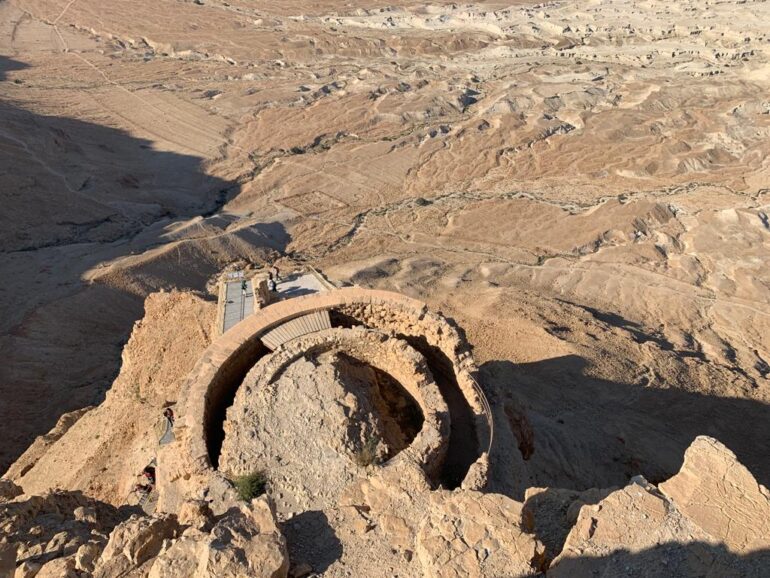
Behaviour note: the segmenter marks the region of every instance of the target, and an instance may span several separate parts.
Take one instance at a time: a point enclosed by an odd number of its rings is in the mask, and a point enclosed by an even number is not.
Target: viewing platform
[[[225,273],[220,280],[217,325],[217,334],[223,334],[263,307],[282,300],[326,292],[337,287],[314,269],[310,269],[294,271],[277,277],[274,291],[270,290],[269,273],[264,269],[253,271],[235,271]],[[325,328],[327,324],[323,319],[315,320]],[[281,336],[276,336],[276,343],[282,342]]]

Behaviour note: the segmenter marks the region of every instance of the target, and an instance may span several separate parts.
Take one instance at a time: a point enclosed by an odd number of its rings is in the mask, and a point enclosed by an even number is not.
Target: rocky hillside
[[[770,494],[728,448],[713,438],[699,436],[684,453],[681,469],[673,477],[653,485],[640,475],[619,486],[577,490],[569,487],[529,487],[519,500],[494,490],[494,476],[489,490],[436,490],[420,469],[398,461],[384,468],[356,468],[353,456],[348,457],[352,477],[331,495],[328,487],[313,487],[323,499],[323,518],[314,517],[314,508],[276,515],[274,500],[283,501],[296,490],[289,482],[301,474],[278,461],[268,472],[269,494],[216,516],[200,496],[190,495],[170,510],[147,515],[130,495],[139,473],[158,453],[158,408],[176,402],[180,383],[211,338],[212,306],[187,293],[156,293],[147,298],[144,319],[136,325],[124,352],[123,368],[106,400],[99,407],[66,416],[52,432],[38,439],[10,471],[2,486],[0,513],[3,576],[200,576],[303,576],[313,574],[391,576],[579,576],[595,574],[696,577],[705,567],[719,575],[759,576],[770,560]],[[526,454],[521,425],[527,413],[511,420],[507,402],[502,405],[506,418],[497,422],[496,437],[519,441],[520,461]],[[330,435],[322,402],[307,412],[306,440]],[[293,435],[291,409],[277,397],[275,411],[284,411],[284,439]],[[323,389],[336,382],[321,371],[313,377]],[[302,453],[310,469],[326,459]],[[291,372],[285,374],[284,395],[291,396]],[[279,456],[285,447],[270,450]],[[293,371],[305,371],[301,362]]]
[[[394,469],[353,483],[337,504],[340,539],[345,543],[344,554],[334,566],[319,566],[319,553],[298,549],[316,563],[291,558],[268,498],[260,498],[215,517],[202,501],[186,501],[176,514],[143,515],[84,497],[80,492],[54,491],[41,496],[27,496],[12,482],[3,482],[0,511],[4,536],[0,546],[0,568],[6,576],[68,577],[141,577],[304,576],[327,570],[326,575],[417,576],[588,576],[593,574],[686,577],[701,575],[706,570],[720,576],[761,576],[770,561],[770,495],[722,444],[711,438],[699,437],[687,451],[683,468],[677,475],[656,487],[639,476],[624,488],[573,492],[552,488],[532,490],[523,504],[498,494],[464,490],[431,492],[419,472]],[[323,559],[334,553],[322,552]]]
[[[123,351],[121,370],[103,404],[64,415],[49,433],[38,438],[7,472],[6,477],[23,487],[26,493],[36,496],[54,490],[79,491],[90,498],[118,507],[125,504],[142,470],[156,455],[162,407],[176,405],[180,384],[210,341],[214,326],[215,305],[188,293],[154,293],[145,301],[145,317],[135,324],[132,334]]]
[[[0,511],[0,576],[378,576],[584,576],[759,576],[767,575],[770,403],[770,2],[759,0],[598,0],[426,2],[415,0],[131,0],[0,0]],[[165,429],[162,411],[183,412],[185,378],[215,337],[217,278],[223,271],[276,265],[285,271],[312,265],[342,284],[398,292],[451,319],[478,366],[477,380],[489,404],[495,442],[467,479],[437,480],[407,467],[380,468],[385,459],[404,451],[420,419],[406,396],[387,397],[389,377],[334,350],[294,359],[274,389],[235,398],[223,430],[221,495],[234,496],[232,484],[258,461],[266,476],[266,497],[229,502],[232,511],[219,511],[175,448],[189,431]],[[161,489],[141,503],[135,488],[155,475]],[[433,434],[449,422],[432,415]],[[399,356],[418,367],[422,353]],[[439,458],[471,463],[457,453]]]

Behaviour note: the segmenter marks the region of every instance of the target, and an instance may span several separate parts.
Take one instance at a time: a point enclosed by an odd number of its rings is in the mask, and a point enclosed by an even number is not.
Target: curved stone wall
[[[444,317],[430,312],[423,302],[392,292],[349,287],[282,301],[260,310],[217,339],[206,351],[186,380],[183,412],[185,456],[194,474],[214,475],[218,456],[216,429],[221,430],[226,408],[232,403],[237,389],[253,366],[267,351],[260,341],[260,336],[291,319],[320,310],[329,310],[338,323],[349,325],[363,325],[402,338],[426,357],[443,396],[447,399],[450,411],[459,404],[472,422],[475,439],[463,440],[464,436],[450,436],[457,441],[473,446],[464,449],[475,460],[485,455],[491,440],[491,418],[488,414],[488,405],[474,379],[476,367],[460,334]]]
[[[232,424],[238,422],[238,416],[232,414],[237,408],[244,412],[248,408],[247,399],[258,387],[266,387],[278,379],[286,367],[301,357],[317,355],[332,350],[345,353],[378,369],[391,376],[405,389],[418,405],[423,417],[422,428],[410,445],[392,459],[409,459],[421,467],[431,477],[435,476],[442,466],[447,449],[450,430],[450,416],[449,409],[434,380],[427,362],[422,355],[401,339],[390,337],[382,332],[356,327],[351,329],[337,328],[314,333],[293,340],[278,350],[260,360],[248,374],[236,395],[237,401],[228,411],[228,418],[225,424],[226,437],[240,434]]]

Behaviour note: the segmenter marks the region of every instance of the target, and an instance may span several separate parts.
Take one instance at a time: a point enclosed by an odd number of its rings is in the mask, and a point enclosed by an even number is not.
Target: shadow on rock
[[[734,554],[723,546],[700,542],[692,542],[685,544],[673,542],[662,544],[650,549],[637,552],[618,550],[608,555],[596,557],[583,556],[568,558],[558,561],[547,573],[548,578],[569,578],[581,576],[602,576],[648,578],[662,578],[708,576],[752,578],[765,577],[770,566],[770,550],[762,550],[743,555]]]
[[[343,555],[342,545],[324,512],[320,511],[306,511],[292,518],[283,524],[282,530],[287,542],[290,559],[295,566],[308,564],[316,574],[323,572]]]
[[[25,64],[6,57],[7,56],[0,55],[0,81],[5,81],[7,78],[7,73],[13,71],[22,70],[29,67]]]
[[[685,451],[698,434],[714,437],[729,447],[763,485],[770,483],[770,465],[764,450],[770,442],[770,406],[753,400],[712,396],[673,388],[664,388],[605,380],[587,374],[587,361],[580,356],[570,355],[538,362],[518,364],[508,361],[492,361],[481,365],[480,376],[494,409],[495,433],[489,489],[521,500],[526,487],[553,487],[579,490],[625,485],[631,477],[641,474],[652,483],[658,483],[674,475],[681,466]]]
[[[263,238],[264,244],[284,254],[288,245],[291,241],[291,236],[286,230],[283,224],[279,222],[269,222],[265,223],[258,223],[252,226]]]

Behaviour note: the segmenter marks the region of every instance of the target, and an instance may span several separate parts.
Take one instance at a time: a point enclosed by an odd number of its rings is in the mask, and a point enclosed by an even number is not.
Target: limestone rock
[[[600,569],[606,575],[629,576],[629,569],[637,565],[647,566],[651,576],[663,575],[652,572],[652,565],[655,561],[646,557],[643,553],[666,543],[684,545],[696,542],[708,542],[711,538],[693,523],[683,516],[653,487],[640,478],[628,486],[612,493],[596,505],[588,505],[581,508],[577,521],[567,537],[563,551],[554,561],[549,572],[549,577],[591,576],[593,571]],[[668,564],[665,558],[657,562],[656,571],[663,572]]]
[[[188,578],[251,576],[286,577],[288,566],[285,542],[277,526],[272,506],[265,498],[233,508],[216,521],[205,503],[193,501],[187,502],[182,509],[182,518],[189,526],[183,533],[175,515],[162,514],[149,517],[134,515],[117,525],[107,538],[98,529],[103,518],[106,529],[112,526],[110,516],[99,514],[103,506],[86,504],[81,496],[64,493],[55,493],[45,497],[36,496],[25,501],[4,503],[0,511],[3,532],[12,539],[0,542],[0,578],[37,576],[62,578],[77,577],[109,578],[120,576],[125,578],[168,577]],[[30,559],[16,568],[17,549],[25,559]]]
[[[416,465],[401,463],[397,467],[387,466],[369,478],[361,478],[346,488],[340,501],[341,508],[347,509],[353,519],[365,521],[358,525],[361,534],[375,527],[384,534],[394,548],[399,549],[411,548],[417,531],[421,512],[425,506],[421,501],[429,495],[430,487],[424,473]]]
[[[91,572],[94,570],[95,562],[100,555],[103,548],[101,544],[94,542],[90,542],[80,546],[75,555],[75,563],[76,569],[82,572]]]
[[[121,370],[103,403],[99,406],[65,414],[48,434],[37,439],[9,470],[7,476],[23,487],[27,494],[42,494],[54,488],[78,491],[98,500],[120,506],[136,481],[136,477],[155,455],[159,436],[158,427],[163,405],[175,401],[180,384],[210,340],[209,321],[214,316],[214,306],[189,292],[152,293],[145,301],[145,318],[136,324],[129,340],[123,349]]]
[[[54,427],[47,433],[37,437],[27,450],[12,464],[7,473],[8,477],[15,479],[20,479],[24,474],[35,466],[38,461],[57,441],[63,437],[80,418],[91,410],[94,406],[90,406],[63,414],[58,420]]]
[[[421,575],[439,577],[472,576],[524,576],[538,574],[544,548],[533,535],[527,534],[522,525],[522,504],[505,496],[461,489],[452,492],[443,490],[432,491],[420,469],[415,466],[400,463],[397,467],[387,467],[373,476],[351,485],[343,497],[342,506],[347,508],[351,518],[361,518],[360,533],[375,531],[394,549],[403,552],[408,558],[413,551],[422,569]]]
[[[142,517],[134,516],[117,526],[110,536],[109,541],[97,563],[94,572],[94,578],[108,578],[121,575],[133,568],[139,567],[159,553],[165,540],[175,538],[180,530],[175,518],[167,515],[161,515],[152,517]]]
[[[462,483],[462,488],[468,490],[482,490],[488,483],[490,463],[489,462],[489,455],[485,452],[482,456],[471,465]]]
[[[106,542],[106,532],[116,524],[123,514],[119,511],[105,504],[93,501],[79,493],[61,492],[52,492],[42,496],[30,496],[22,495],[11,501],[0,503],[0,534],[6,537],[18,550],[18,560],[31,560],[45,565],[54,559],[74,555],[82,545],[91,542],[99,544]],[[35,571],[30,567],[29,574]]]
[[[22,488],[17,485],[10,480],[4,479],[0,479],[0,501],[9,501],[22,494],[23,492]]]
[[[699,436],[686,451],[683,465],[678,474],[660,485],[660,490],[677,505],[678,510],[715,538],[723,542],[732,552],[747,552],[770,548],[770,492],[763,486],[759,484],[749,470],[741,464],[730,450],[713,438]]]
[[[76,564],[73,556],[58,558],[44,564],[41,568],[39,572],[35,574],[35,578],[79,578],[79,574],[76,571]]]
[[[178,520],[181,525],[193,527],[199,529],[204,529],[211,522],[213,515],[210,508],[206,502],[202,500],[187,500],[180,508],[178,515]]]
[[[736,555],[719,539],[714,537],[677,509],[676,504],[639,476],[628,486],[612,493],[596,505],[582,506],[576,524],[568,535],[563,552],[556,558],[548,571],[549,578],[565,578],[577,576],[633,576],[679,578],[699,576],[763,577],[770,566],[770,550],[757,551],[749,555]],[[707,501],[714,497],[704,494],[703,498]],[[703,471],[702,476],[708,477],[711,473]],[[699,482],[700,475],[691,481]]]
[[[28,561],[28,560],[23,562],[16,568],[15,573],[11,575],[14,578],[33,578],[38,575],[41,569],[41,564],[36,562]]]
[[[220,519],[208,534],[194,527],[186,530],[183,535],[156,559],[149,572],[149,578],[221,578],[247,576],[271,578],[282,578],[287,576],[289,563],[284,539],[277,526],[272,508],[266,497],[262,497],[249,504],[232,509]]]
[[[98,520],[96,512],[94,508],[90,506],[79,506],[73,510],[73,516],[76,521],[88,523],[97,526],[98,524]]]
[[[442,492],[432,494],[433,509],[420,526],[416,542],[416,550],[426,576],[446,578],[475,577],[527,576],[536,574],[541,562],[543,549],[533,535],[526,534],[521,526],[522,504],[498,494],[483,494],[474,491]]]
[[[544,544],[546,549],[545,555],[547,560],[551,560],[561,551],[568,534],[577,521],[578,515],[582,506],[597,503],[618,488],[604,489],[591,489],[584,491],[554,488],[529,488],[525,493],[525,500],[522,515],[525,526],[536,534]]]

